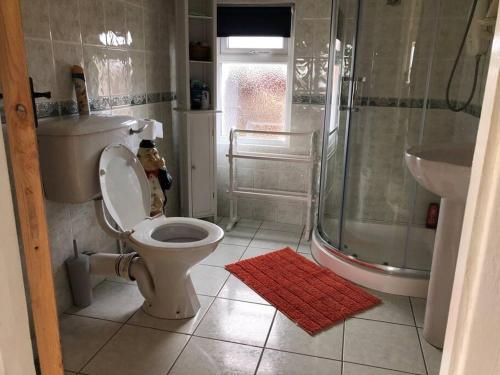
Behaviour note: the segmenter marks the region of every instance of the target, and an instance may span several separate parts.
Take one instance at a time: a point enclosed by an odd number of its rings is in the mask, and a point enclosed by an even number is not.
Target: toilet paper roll
[[[153,119],[143,119],[138,121],[139,129],[144,127],[143,131],[139,135],[140,140],[150,140],[154,141],[157,138],[163,138],[163,128],[162,123],[157,121]]]

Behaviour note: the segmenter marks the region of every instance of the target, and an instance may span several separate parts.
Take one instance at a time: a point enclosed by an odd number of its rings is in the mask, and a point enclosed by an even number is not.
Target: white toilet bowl
[[[141,277],[137,277],[138,286],[145,299],[143,310],[152,316],[169,319],[181,319],[194,316],[200,307],[189,273],[191,267],[199,262],[213,252],[225,234],[222,229],[216,225],[202,220],[178,217],[168,218],[164,216],[149,217],[150,203],[150,192],[147,177],[138,159],[128,148],[122,145],[110,145],[103,150],[99,166],[99,178],[105,208],[121,230],[114,229],[108,221],[104,212],[98,216],[99,222],[105,231],[117,238],[127,241],[138,253],[145,267],[141,267]]]

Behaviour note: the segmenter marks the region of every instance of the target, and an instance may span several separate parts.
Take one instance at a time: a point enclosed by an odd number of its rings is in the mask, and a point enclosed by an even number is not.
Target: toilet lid
[[[145,171],[137,158],[132,151],[123,145],[114,144],[105,148],[101,154],[99,166],[99,177],[101,190],[106,207],[112,217],[122,230],[130,230],[136,225],[146,218],[150,216],[150,210],[151,200],[149,183]]]

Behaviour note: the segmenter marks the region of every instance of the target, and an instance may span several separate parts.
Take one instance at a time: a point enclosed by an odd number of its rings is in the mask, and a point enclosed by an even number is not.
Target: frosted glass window
[[[284,37],[227,37],[227,48],[246,49],[282,49],[284,46]]]
[[[231,128],[251,130],[286,131],[286,117],[287,67],[287,63],[223,63],[221,67],[221,95],[223,135],[228,135]]]

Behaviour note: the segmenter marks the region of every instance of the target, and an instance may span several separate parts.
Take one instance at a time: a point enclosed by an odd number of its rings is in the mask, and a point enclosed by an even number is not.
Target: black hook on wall
[[[44,92],[35,92],[34,89],[33,81],[32,77],[29,77],[29,82],[31,94],[32,105],[34,116],[35,123],[35,127],[38,127],[38,123],[36,107],[35,99],[38,98],[43,97],[49,99],[51,98],[51,93],[50,91]],[[3,99],[3,95],[4,94],[0,93],[0,100]]]

